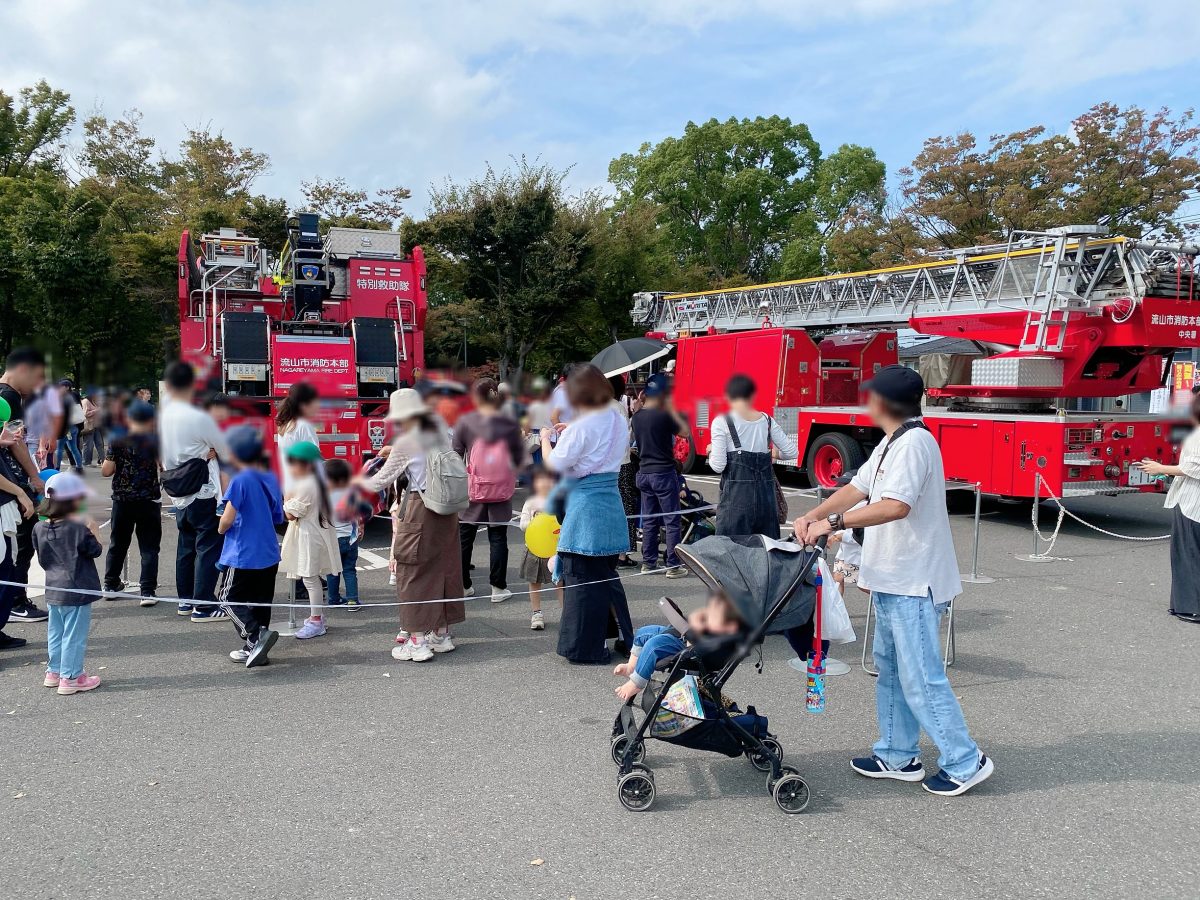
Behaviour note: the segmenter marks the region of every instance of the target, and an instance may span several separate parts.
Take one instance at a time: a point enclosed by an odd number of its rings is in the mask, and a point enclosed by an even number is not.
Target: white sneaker
[[[410,638],[410,633],[406,630],[402,630],[397,633],[395,640],[395,644],[405,644]]]
[[[250,655],[250,651],[243,648],[234,650],[229,653],[229,656],[233,661],[245,664]]]
[[[491,600],[492,603],[499,603],[511,598],[513,594],[512,591],[506,588],[499,588],[492,585]]]
[[[144,608],[156,606],[158,602],[158,598],[148,595],[142,597],[139,602],[139,606]]]
[[[447,632],[441,635],[431,634],[426,634],[426,643],[434,653],[444,653],[454,651],[456,647],[449,632]]]
[[[474,597],[476,592],[474,586],[467,586],[464,591],[463,594],[464,597]]]
[[[540,611],[532,612],[530,630],[545,630],[544,614]]]
[[[424,662],[432,659],[434,654],[427,643],[415,644],[411,639],[403,644],[393,647],[391,654],[394,659],[404,661]]]
[[[326,635],[326,626],[323,618],[317,618],[309,617],[304,623],[295,633],[296,639],[308,639]]]

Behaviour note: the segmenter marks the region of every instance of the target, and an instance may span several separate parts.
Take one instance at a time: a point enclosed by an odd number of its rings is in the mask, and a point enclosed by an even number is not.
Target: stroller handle
[[[822,535],[808,551],[808,558],[795,578],[762,622],[747,635],[743,647],[747,651],[761,641],[767,630],[793,597],[813,568],[827,545],[828,535]],[[739,652],[723,667],[714,679],[714,685],[718,690],[723,686],[744,654]]]

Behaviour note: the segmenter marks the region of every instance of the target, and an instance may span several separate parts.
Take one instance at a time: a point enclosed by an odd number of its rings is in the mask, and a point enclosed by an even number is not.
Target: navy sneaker
[[[924,782],[923,788],[931,793],[942,796],[957,796],[966,792],[984,781],[993,774],[994,766],[989,758],[981,754],[977,770],[968,780],[960,782],[941,771]]]
[[[851,762],[851,768],[857,773],[869,778],[881,778],[912,782],[921,781],[924,777],[924,770],[920,759],[915,757],[903,766],[898,768],[891,768],[879,757],[874,755],[870,757],[854,758]]]
[[[190,616],[193,611],[193,605],[186,603],[179,603],[177,606],[177,615],[182,616]]]
[[[194,609],[191,614],[190,619],[193,623],[198,622],[224,621],[227,617],[226,610],[219,608],[207,607]]]
[[[11,607],[10,618],[15,621],[30,622],[42,622],[48,619],[49,615],[46,611],[41,609],[28,599],[18,601]]]

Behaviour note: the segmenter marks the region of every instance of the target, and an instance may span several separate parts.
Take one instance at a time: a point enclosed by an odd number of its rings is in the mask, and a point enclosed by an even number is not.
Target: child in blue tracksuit
[[[268,665],[268,652],[278,639],[278,633],[270,628],[271,610],[280,558],[280,552],[275,529],[284,519],[282,495],[278,481],[263,465],[262,435],[252,426],[243,425],[229,430],[227,440],[237,472],[226,487],[223,497],[224,508],[217,528],[225,538],[217,567],[222,569],[217,594],[218,602],[227,612],[244,643],[228,655],[247,668]]]
[[[330,490],[330,502],[334,512],[334,520],[341,560],[341,574],[326,575],[327,605],[347,605],[350,610],[361,609],[357,573],[357,563],[359,554],[360,526],[357,521],[342,521],[337,514],[350,487],[351,473],[349,465],[342,459],[334,458],[327,461],[324,466],[326,481]],[[345,597],[341,595],[340,588],[344,581]]]
[[[651,625],[637,629],[629,661],[614,668],[614,675],[628,677],[627,681],[616,689],[617,696],[627,703],[648,684],[658,663],[682,651],[686,645],[679,632],[669,626]],[[698,635],[734,634],[741,630],[744,624],[732,602],[723,593],[715,592],[708,599],[706,606],[694,611],[689,617],[689,626]]]
[[[47,641],[49,656],[44,682],[46,687],[56,687],[59,695],[68,695],[89,691],[99,686],[100,677],[84,672],[84,660],[93,604],[100,594],[100,581],[96,561],[102,553],[97,526],[93,520],[80,518],[84,501],[91,493],[79,476],[69,471],[50,476],[45,485],[45,499],[38,510],[46,519],[37,523],[32,536],[39,562],[45,572],[46,600],[49,610]]]

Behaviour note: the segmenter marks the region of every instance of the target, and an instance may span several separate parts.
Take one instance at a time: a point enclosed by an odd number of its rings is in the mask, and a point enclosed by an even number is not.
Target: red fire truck
[[[1130,465],[1141,458],[1175,459],[1179,425],[1171,416],[1067,411],[1067,399],[1116,397],[1159,389],[1167,385],[1176,349],[1200,347],[1200,305],[1192,267],[1200,246],[1110,236],[1099,226],[1072,226],[1040,232],[1016,232],[1003,244],[952,251],[926,262],[873,271],[690,294],[636,294],[632,316],[653,337],[676,342],[674,402],[693,424],[694,456],[707,455],[712,420],[724,411],[723,384],[731,372],[744,372],[758,382],[760,401],[798,442],[799,458],[780,462],[805,470],[811,485],[832,486],[840,474],[857,468],[882,437],[864,414],[860,385],[881,367],[898,361],[897,327],[968,342],[977,357],[944,359],[941,371],[927,372],[927,422],[942,447],[947,478],[978,485],[985,494],[1030,498],[1038,488],[1057,497],[1159,490],[1159,485]]]
[[[181,236],[178,258],[178,292],[182,357],[196,367],[204,383],[229,395],[241,416],[263,420],[272,415],[275,402],[298,380],[313,383],[323,397],[319,434],[325,456],[343,458],[355,469],[385,442],[385,417],[389,393],[414,382],[414,371],[424,368],[424,331],[427,308],[425,261],[420,247],[405,255],[399,234],[386,231],[333,227],[322,238],[317,215],[304,213],[288,222],[289,239],[275,259],[257,240],[228,227],[202,235],[196,243],[186,231]]]

